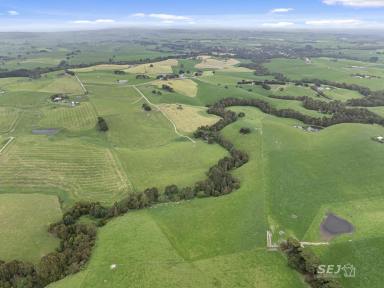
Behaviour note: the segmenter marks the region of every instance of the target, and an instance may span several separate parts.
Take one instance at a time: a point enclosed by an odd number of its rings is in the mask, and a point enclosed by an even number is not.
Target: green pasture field
[[[0,194],[0,222],[1,226],[0,243],[0,259],[7,261],[16,260],[24,260],[36,262],[43,256],[52,251],[58,246],[59,240],[48,233],[47,229],[50,224],[61,219],[61,209],[57,197],[38,194],[19,194],[14,193],[10,194]]]
[[[244,112],[246,116],[223,129],[222,134],[239,149],[248,153],[250,161],[232,173],[242,182],[239,189],[226,196],[159,205],[142,211],[133,212],[112,221],[100,229],[93,255],[84,270],[48,287],[126,287],[127,283],[133,287],[306,287],[301,276],[289,268],[281,253],[266,251],[266,230],[271,230],[276,241],[292,235],[300,240],[319,241],[318,227],[324,214],[331,211],[351,221],[357,227],[354,234],[334,238],[329,246],[313,248],[323,262],[348,261],[365,273],[354,280],[341,280],[348,287],[380,287],[379,276],[366,267],[373,264],[383,245],[382,220],[384,158],[383,145],[371,140],[373,136],[384,135],[383,126],[341,123],[312,134],[294,127],[300,121],[270,116],[252,107],[230,107],[233,111]],[[106,205],[111,205],[129,193],[155,186],[162,192],[166,185],[189,186],[205,178],[209,168],[229,153],[218,145],[210,145],[200,140],[195,143],[176,134],[172,124],[155,105],[172,104],[192,105],[204,112],[205,106],[227,97],[261,99],[280,109],[290,108],[315,117],[324,117],[320,112],[305,109],[300,102],[275,99],[269,95],[309,96],[324,101],[331,101],[317,95],[311,88],[291,85],[277,86],[268,91],[256,85],[238,85],[239,80],[271,80],[271,76],[256,76],[253,72],[209,71],[202,76],[191,79],[198,87],[196,97],[189,97],[177,92],[170,93],[157,86],[153,74],[151,79],[136,79],[136,74],[115,75],[112,70],[83,71],[76,73],[88,92],[86,96],[77,79],[60,71],[49,73],[39,79],[31,80],[24,78],[0,79],[0,125],[1,141],[11,136],[17,137],[0,157],[0,198],[0,214],[7,213],[8,235],[22,235],[24,242],[10,241],[1,235],[0,259],[9,260],[13,258],[35,261],[43,254],[53,250],[58,243],[46,232],[46,225],[57,220],[44,215],[48,213],[57,217],[61,214],[57,199],[61,200],[64,211],[77,200],[99,201]],[[326,58],[317,58],[310,65],[299,59],[275,59],[264,65],[274,72],[279,72],[292,79],[315,78],[366,85],[374,90],[382,89],[380,78],[362,79],[351,77],[351,73],[364,73],[384,77],[380,64],[346,60],[332,61]],[[167,53],[136,47],[130,50],[106,45],[87,49],[70,59],[70,63],[106,61],[110,57],[123,60],[161,56]],[[343,88],[324,91],[330,99],[344,101],[362,96]],[[57,93],[65,93],[81,102],[74,108],[65,103],[54,104],[48,98]],[[196,71],[197,60],[181,59],[176,66],[166,66],[173,71],[184,70]],[[33,214],[31,205],[39,201],[41,216],[37,215],[27,230],[20,221]],[[33,135],[32,129],[58,128],[56,135]],[[106,132],[96,130],[97,117],[104,117],[110,129]],[[153,103],[151,112],[141,107],[145,102],[133,84]],[[251,129],[249,136],[238,132],[243,126]],[[19,215],[7,210],[8,206],[22,209]],[[382,113],[381,107],[373,107],[372,111]],[[376,259],[378,267],[383,267],[383,262]],[[162,95],[154,94],[152,90],[161,91]],[[117,80],[129,80],[120,85]],[[368,68],[350,68],[363,65]]]
[[[50,285],[49,287],[103,287],[107,285],[113,287],[126,287],[128,280],[131,287],[232,287],[240,285],[244,287],[305,287],[298,276],[291,273],[284,260],[279,254],[270,254],[264,250],[253,250],[195,261],[183,257],[159,224],[150,210],[146,211],[135,212],[115,220],[101,229],[95,251],[89,264],[85,270],[71,277]],[[171,210],[182,208],[188,208],[175,204],[171,204],[163,209]],[[197,231],[188,225],[190,232]],[[194,245],[201,246],[197,241]]]
[[[121,86],[134,85],[149,82],[155,79],[153,77],[149,79],[136,79],[136,75],[127,73],[122,75],[118,75],[114,74],[114,70],[98,70],[99,71],[87,72],[78,72],[78,76],[84,84],[93,85],[91,84],[98,85],[112,85]],[[125,83],[119,84],[117,80],[126,80],[129,82]],[[121,69],[114,69],[119,70]]]
[[[378,106],[380,107],[369,107],[368,109],[377,114],[382,115],[380,116],[384,117],[384,107],[380,106],[382,107]]]
[[[62,72],[53,72],[45,75],[41,78],[37,79],[25,79],[16,82],[12,84],[7,85],[7,91],[28,91],[41,92],[55,94],[61,93],[71,95],[79,95],[83,93],[82,89],[75,77],[67,75]]]
[[[179,71],[184,71],[186,74],[188,70],[191,74],[199,70],[195,68],[195,65],[199,63],[201,61],[194,59],[180,59],[179,62],[177,66],[172,67],[174,73],[179,73]],[[186,75],[188,75],[187,73]]]
[[[384,269],[384,264],[380,257],[381,254],[384,247],[384,239],[381,235],[376,237],[369,237],[367,238],[354,240],[350,242],[337,242],[328,246],[320,246],[312,248],[324,264],[333,265],[339,265],[352,264],[355,268],[355,277],[349,278],[342,277],[338,279],[344,287],[358,288],[363,287],[382,287],[382,269]]]
[[[4,155],[0,157],[1,168],[0,175],[0,191],[5,193],[8,189],[38,193],[40,189],[52,189],[54,193],[57,189],[67,191],[70,202],[82,200],[92,200],[110,204],[117,200],[130,191],[129,181],[110,149],[102,147],[96,144],[88,143],[76,138],[59,139],[53,140],[44,135],[19,136]]]
[[[10,107],[1,107],[0,105],[0,134],[5,133],[11,130],[14,126],[20,115],[20,111],[17,109]]]
[[[205,179],[205,175],[207,168],[214,165],[218,159],[223,158],[226,154],[225,150],[216,145],[208,146],[204,143],[200,141],[193,143],[189,141],[177,141],[175,140],[165,145],[154,146],[143,149],[137,149],[121,148],[117,149],[117,154],[127,172],[128,176],[136,191],[141,191],[148,187],[155,186],[162,190],[168,185],[175,184],[180,187],[193,185],[196,181]]]
[[[138,61],[141,59],[145,59],[149,58],[152,59],[157,57],[166,56],[170,55],[172,53],[167,53],[149,50],[140,46],[134,46],[128,47],[120,44],[120,47],[116,47],[116,44],[105,44],[101,45],[98,45],[98,47],[92,47],[92,46],[81,48],[82,52],[69,59],[69,63],[72,64],[92,63],[101,62],[108,63],[110,58],[116,61]]]
[[[378,66],[379,65],[366,62],[347,60],[339,60],[336,62],[328,58],[314,58],[310,64],[307,64],[304,60],[298,59],[274,59],[269,63],[264,64],[270,71],[284,74],[287,77],[294,80],[299,80],[305,78],[314,78],[328,80],[330,81],[343,82],[360,85],[371,88],[373,90],[380,90],[383,88],[382,79],[384,75],[383,69]],[[375,76],[379,78],[361,79],[351,76],[354,74],[361,74]]]
[[[25,69],[33,69],[38,67],[42,68],[55,66],[59,64],[60,62],[64,57],[62,59],[61,57],[57,58],[53,55],[43,57],[35,58],[20,59],[7,61],[3,64],[0,64],[0,68],[7,69],[11,70],[24,68]]]
[[[93,106],[88,102],[82,102],[75,107],[71,107],[59,105],[54,105],[50,106],[43,110],[43,114],[39,123],[38,126],[42,128],[61,128],[66,129],[70,131],[75,131],[95,129],[96,124],[96,112]]]

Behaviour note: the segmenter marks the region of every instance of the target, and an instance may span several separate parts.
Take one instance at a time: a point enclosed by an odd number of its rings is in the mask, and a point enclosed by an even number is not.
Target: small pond
[[[325,217],[320,226],[320,232],[323,238],[327,240],[329,240],[339,235],[344,234],[351,233],[354,231],[354,227],[351,223],[344,219],[334,214],[330,213]]]

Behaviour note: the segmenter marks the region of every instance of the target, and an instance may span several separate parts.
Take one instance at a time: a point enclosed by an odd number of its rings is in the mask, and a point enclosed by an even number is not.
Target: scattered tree
[[[97,123],[97,127],[99,131],[105,132],[109,130],[109,128],[107,124],[107,123],[103,117],[98,117]]]

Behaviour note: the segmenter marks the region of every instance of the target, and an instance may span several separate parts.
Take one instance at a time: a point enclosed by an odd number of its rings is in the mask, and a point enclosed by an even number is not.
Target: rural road
[[[153,106],[162,113],[165,118],[173,125],[175,133],[179,136],[187,139],[193,143],[197,143],[193,139],[188,136],[181,134],[177,129],[177,127],[175,123],[160,109],[160,107],[153,103],[149,101],[149,99],[135,86],[137,85],[131,85],[148,104]]]
[[[87,91],[87,90],[80,79],[78,77],[76,73],[75,76],[75,77],[81,86],[85,94],[89,93]]]
[[[10,137],[8,141],[7,140],[7,144],[6,142],[5,144],[0,150],[0,154],[4,151],[7,146],[16,138],[14,137]]]
[[[150,105],[154,107],[161,112],[166,119],[172,124],[174,128],[174,132],[179,136],[187,139],[193,143],[195,143],[197,142],[190,137],[186,135],[181,134],[177,129],[177,127],[175,123],[161,110],[159,106],[149,101],[149,100],[137,87],[137,85],[129,85],[129,86],[134,88],[145,101]],[[81,80],[78,77],[76,73],[75,76],[75,77],[80,84],[86,95],[87,91]],[[141,83],[141,85],[149,83],[150,82],[145,82],[147,83]],[[152,82],[154,81],[149,81]]]

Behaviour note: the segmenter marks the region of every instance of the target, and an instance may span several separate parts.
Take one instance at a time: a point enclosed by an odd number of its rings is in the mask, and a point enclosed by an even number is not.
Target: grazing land
[[[10,59],[0,62],[0,149],[12,138],[12,142],[0,154],[0,222],[5,232],[0,236],[0,260],[40,263],[38,259],[59,247],[59,239],[48,231],[48,226],[65,216],[61,228],[85,223],[95,231],[95,246],[92,238],[85,241],[92,248],[86,258],[72,265],[68,277],[53,275],[49,288],[74,287],[151,287],[309,287],[300,273],[288,265],[287,256],[277,249],[267,249],[267,230],[271,233],[272,244],[279,245],[291,237],[303,242],[317,243],[322,241],[320,226],[327,214],[332,213],[350,222],[354,228],[353,232],[333,237],[324,246],[305,246],[304,251],[311,253],[323,264],[354,264],[357,277],[337,279],[346,287],[381,287],[380,271],[384,266],[384,261],[378,257],[384,247],[383,221],[384,189],[384,146],[376,138],[384,135],[383,49],[384,39],[377,36],[346,37],[341,43],[337,34],[315,34],[240,32],[227,31],[223,37],[212,32],[197,33],[169,31],[153,33],[142,31],[129,37],[122,32],[113,30],[106,32],[86,32],[78,42],[63,32],[61,42],[47,34],[26,38],[32,44],[23,49],[16,48],[27,40],[16,34],[7,42],[19,40],[18,44],[2,47]],[[76,202],[103,205],[79,219],[73,216]],[[159,194],[157,201],[142,193],[153,186]],[[370,48],[359,49],[367,40]],[[96,217],[105,212],[109,218]],[[239,165],[236,157],[244,157]]]
[[[34,262],[38,262],[41,257],[55,249],[59,243],[58,239],[48,233],[47,229],[51,223],[57,221],[61,218],[62,212],[58,200],[56,196],[52,196],[37,194],[19,194],[14,193],[10,194],[0,194],[0,220],[2,231],[0,238],[0,258],[6,261],[17,260],[26,260]]]
[[[209,56],[201,56],[197,58],[199,59],[198,60],[202,61],[194,66],[199,69],[204,69],[223,70],[231,72],[249,72],[250,70],[246,68],[238,67],[235,66],[240,63],[238,60],[232,58],[226,59],[221,59],[213,58]]]
[[[178,128],[182,131],[191,133],[195,131],[198,127],[207,125],[211,125],[218,121],[220,118],[210,115],[206,114],[203,108],[199,107],[195,107],[186,105],[176,104],[164,104],[160,106],[161,110],[168,115],[168,117],[172,119],[175,123]]]
[[[177,60],[173,59],[168,59],[170,60],[166,60],[158,62],[139,65],[126,69],[124,71],[129,73],[138,74],[163,74],[172,73],[172,68],[173,66],[177,66],[178,62]]]
[[[175,91],[183,95],[185,95],[191,97],[196,97],[198,90],[198,84],[194,81],[190,79],[180,79],[176,80],[173,80],[157,81],[152,84],[156,85],[160,89],[163,85],[167,85],[174,89],[174,91]]]

